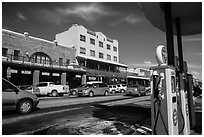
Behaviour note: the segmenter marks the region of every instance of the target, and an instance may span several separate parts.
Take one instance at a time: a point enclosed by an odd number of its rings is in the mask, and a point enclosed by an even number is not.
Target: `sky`
[[[120,63],[126,64],[130,68],[148,68],[157,65],[155,54],[156,46],[161,45],[166,46],[166,33],[156,28],[148,21],[136,2],[98,2],[94,3],[90,2],[35,2],[37,3],[29,2],[25,3],[19,2],[16,3],[12,2],[2,2],[2,28],[21,33],[29,32],[29,35],[51,41],[55,41],[55,35],[69,29],[72,24],[78,24],[83,26],[86,28],[96,32],[101,32],[110,38],[118,40],[119,46]],[[202,79],[202,34],[198,34],[191,36],[183,36],[183,58],[188,64],[188,73],[192,74],[196,78]],[[175,42],[175,44],[175,54],[177,47]]]

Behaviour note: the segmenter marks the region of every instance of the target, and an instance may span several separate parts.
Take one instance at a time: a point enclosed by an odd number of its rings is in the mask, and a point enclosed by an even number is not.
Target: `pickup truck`
[[[63,96],[64,94],[68,94],[69,92],[69,86],[67,85],[55,85],[55,83],[53,82],[40,82],[35,86],[38,87],[40,91],[40,95],[50,95],[55,97],[58,96]]]

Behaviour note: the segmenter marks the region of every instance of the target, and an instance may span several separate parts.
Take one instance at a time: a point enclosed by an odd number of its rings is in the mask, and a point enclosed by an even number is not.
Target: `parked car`
[[[58,96],[63,96],[65,94],[69,94],[69,86],[65,85],[55,85],[55,83],[53,82],[40,82],[35,86],[38,87],[40,91],[40,95],[50,95],[55,97]]]
[[[85,84],[90,84],[99,83],[103,83],[100,81],[90,81]]]
[[[73,89],[71,89],[72,94],[74,92],[76,92],[78,96],[88,96],[92,97],[96,95],[103,95],[108,96],[110,92],[109,88],[107,84],[102,82],[98,82],[100,83],[85,84]]]
[[[36,95],[33,94],[25,90],[22,90],[20,89],[16,86],[10,82],[3,78],[2,79],[2,111],[11,110],[17,110],[19,113],[24,114],[31,112],[34,108],[38,105],[39,101]]]
[[[138,84],[133,84],[135,85],[129,85],[128,84],[127,89],[124,94],[125,95],[138,95],[136,96],[146,95],[146,91],[145,87]]]
[[[151,94],[151,90],[150,86],[146,87],[145,88],[145,95],[150,95]]]
[[[118,89],[116,85],[109,85],[110,93],[114,93],[118,92]]]
[[[25,90],[30,92],[36,95],[37,96],[41,95],[40,94],[40,92],[39,88],[31,85],[19,85],[21,86],[17,86],[22,90]]]
[[[120,91],[118,92],[124,93],[127,89],[127,85],[123,84],[117,84],[117,91]]]

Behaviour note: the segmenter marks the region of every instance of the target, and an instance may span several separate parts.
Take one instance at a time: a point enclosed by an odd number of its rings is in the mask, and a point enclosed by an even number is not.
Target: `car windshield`
[[[128,85],[129,88],[134,88],[138,87],[138,85]]]
[[[79,87],[82,87],[89,88],[93,86],[93,84],[84,84]]]

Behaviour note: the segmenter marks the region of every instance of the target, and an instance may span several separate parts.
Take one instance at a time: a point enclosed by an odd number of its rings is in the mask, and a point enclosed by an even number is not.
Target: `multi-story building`
[[[76,58],[75,49],[59,44],[55,41],[53,42],[46,40],[30,36],[26,31],[24,34],[17,33],[9,30],[2,29],[2,77],[9,79],[12,82],[17,85],[27,84],[34,85],[39,82],[46,81],[52,81],[58,83],[65,84],[69,83],[70,87],[74,87],[80,84],[83,79],[83,76],[87,71],[77,65]]]
[[[100,32],[96,32],[89,30],[84,27],[80,25],[74,24],[67,31],[57,34],[56,33],[56,38],[55,38],[59,44],[66,45],[66,46],[74,48],[76,51],[76,57],[79,64],[81,66],[85,68],[87,72],[87,81],[96,80],[105,81],[103,82],[111,83],[120,82],[125,83],[126,81],[126,75],[127,65],[123,64],[120,63],[119,58],[119,54],[118,41],[107,37],[102,33]]]

